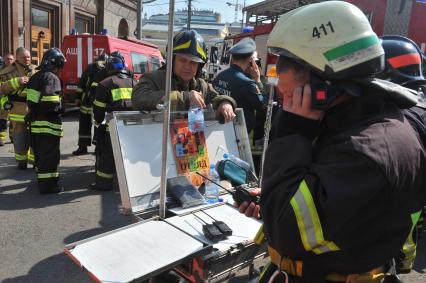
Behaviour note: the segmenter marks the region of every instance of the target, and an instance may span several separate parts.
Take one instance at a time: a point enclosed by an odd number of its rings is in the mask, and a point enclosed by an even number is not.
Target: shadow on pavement
[[[89,195],[97,194],[97,192],[86,190],[81,190],[81,188],[88,188],[94,177],[93,176],[92,166],[85,166],[81,167],[60,167],[60,184],[65,184],[65,191],[59,194],[45,195],[40,195],[37,187],[36,178],[36,174],[34,170],[30,169],[23,171],[19,171],[13,167],[14,174],[8,174],[8,179],[12,179],[19,182],[9,185],[2,185],[0,188],[0,210],[19,210],[29,208],[38,208],[69,203],[79,198]],[[78,173],[78,182],[74,181],[77,175]]]
[[[75,264],[70,260],[69,260],[65,254],[57,254],[39,262],[31,268],[31,269],[26,275],[13,278],[8,278],[1,281],[3,283],[20,283],[63,282],[79,282],[83,283],[88,282],[93,282],[87,274],[83,273],[80,269],[76,268]]]

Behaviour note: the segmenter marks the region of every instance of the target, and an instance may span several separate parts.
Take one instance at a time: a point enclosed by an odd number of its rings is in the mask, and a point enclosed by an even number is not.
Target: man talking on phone
[[[263,86],[260,79],[260,71],[258,66],[256,63],[256,58],[253,56],[256,50],[256,45],[253,39],[249,38],[245,38],[230,48],[229,52],[232,55],[230,68],[218,74],[212,84],[215,89],[219,94],[231,96],[236,102],[238,108],[243,108],[246,125],[248,134],[254,128],[256,121],[255,111],[262,111],[264,107],[264,102],[265,100],[262,95]]]
[[[281,16],[270,35],[267,44],[271,53],[278,54],[277,71],[279,75],[278,87],[283,95],[283,110],[278,127],[277,136],[269,146],[266,154],[260,202],[260,210],[264,225],[264,232],[269,244],[269,253],[272,263],[262,273],[262,277],[258,282],[320,283],[339,282],[400,282],[395,272],[394,259],[417,221],[411,215],[421,209],[425,202],[426,171],[426,157],[425,150],[402,111],[416,104],[409,90],[387,81],[372,79],[375,73],[382,71],[384,66],[384,51],[365,14],[352,4],[341,1],[328,1],[300,7]],[[245,208],[246,215],[259,216],[259,208],[253,203]]]

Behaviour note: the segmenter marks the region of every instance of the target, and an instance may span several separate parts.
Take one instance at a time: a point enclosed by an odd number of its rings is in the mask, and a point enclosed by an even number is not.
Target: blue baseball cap
[[[255,52],[256,50],[256,45],[255,41],[251,38],[244,38],[236,44],[232,46],[229,50],[230,53],[233,54],[239,55],[246,54],[250,54]]]

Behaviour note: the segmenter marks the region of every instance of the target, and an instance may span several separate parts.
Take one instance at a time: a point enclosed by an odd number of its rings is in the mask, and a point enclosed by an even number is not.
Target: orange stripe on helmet
[[[394,57],[387,60],[390,65],[394,68],[398,68],[403,67],[410,65],[416,65],[414,64],[420,65],[421,63],[421,59],[419,54],[417,53],[410,53],[412,54],[407,54]]]

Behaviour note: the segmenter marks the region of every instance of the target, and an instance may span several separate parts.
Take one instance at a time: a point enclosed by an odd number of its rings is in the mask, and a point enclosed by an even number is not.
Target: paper
[[[253,218],[246,217],[246,216],[230,205],[224,204],[204,210],[207,213],[197,212],[195,214],[209,224],[215,221],[210,217],[208,215],[212,216],[216,220],[225,222],[232,230],[233,234],[227,238],[213,245],[216,248],[222,251],[228,250],[230,246],[241,243],[252,241],[261,226],[261,222]],[[203,242],[211,244],[213,243],[204,236],[202,230],[203,222],[192,214],[182,216],[176,216],[165,220],[198,239]]]
[[[72,255],[90,272],[96,276],[101,282],[128,282],[140,278],[199,251],[203,248],[203,244],[168,224],[162,221],[149,221],[92,240],[78,245],[71,251]]]

